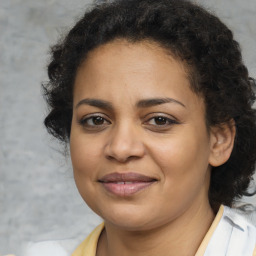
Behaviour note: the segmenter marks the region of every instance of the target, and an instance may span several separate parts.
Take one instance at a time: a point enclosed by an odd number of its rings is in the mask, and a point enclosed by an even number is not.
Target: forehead
[[[76,76],[74,92],[74,101],[80,100],[83,94],[86,97],[100,97],[111,99],[113,95],[118,95],[125,98],[129,97],[135,100],[142,97],[149,98],[166,96],[166,93],[178,100],[188,102],[192,100],[198,100],[199,97],[192,92],[185,65],[165,49],[153,42],[145,41],[133,43],[123,40],[116,40],[99,47],[91,51],[88,55],[86,59],[79,68]]]
[[[183,75],[187,76],[186,64],[181,62],[171,51],[159,45],[157,42],[146,40],[135,42],[131,42],[124,39],[118,39],[102,45],[96,48],[89,52],[86,58],[80,67],[80,68],[87,65],[96,64],[100,69],[102,64],[105,69],[109,63],[113,64],[117,64],[118,67],[121,64],[125,64],[127,69],[137,69],[142,70],[143,66],[146,69],[156,64],[159,66],[162,62],[161,69],[167,67],[171,62],[177,66]],[[110,71],[112,66],[109,66]]]

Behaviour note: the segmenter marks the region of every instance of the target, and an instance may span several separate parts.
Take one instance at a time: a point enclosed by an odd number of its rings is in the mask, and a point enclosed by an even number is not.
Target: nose
[[[108,159],[117,161],[123,163],[128,161],[132,159],[138,159],[142,157],[145,153],[145,148],[141,136],[137,130],[129,125],[125,124],[121,125],[119,125],[114,129],[111,132],[111,134],[105,147],[105,154]]]

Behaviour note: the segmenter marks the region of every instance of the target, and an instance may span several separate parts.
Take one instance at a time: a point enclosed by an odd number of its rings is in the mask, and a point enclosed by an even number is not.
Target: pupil
[[[156,124],[161,125],[165,125],[166,123],[166,118],[162,117],[157,117],[155,120]]]
[[[97,125],[102,125],[104,121],[103,122],[103,118],[98,116],[99,117],[94,117],[93,120],[94,124]]]

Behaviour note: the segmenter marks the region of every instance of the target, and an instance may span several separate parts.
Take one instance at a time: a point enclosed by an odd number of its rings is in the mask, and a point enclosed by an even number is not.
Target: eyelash
[[[101,128],[102,129],[106,127],[106,125],[108,125],[112,123],[106,119],[106,118],[101,115],[97,114],[93,114],[95,115],[92,115],[88,117],[82,118],[79,122],[80,125],[87,129],[97,129]],[[99,118],[105,123],[98,125],[94,123],[95,124],[89,124],[90,120],[92,122],[96,121],[97,117],[99,120]]]
[[[148,121],[155,120],[155,123],[156,123],[156,119],[158,119],[158,121],[162,122],[160,121],[162,121],[166,122],[163,124],[151,124],[154,126],[160,126],[164,127],[165,126],[169,126],[174,124],[178,124],[179,123],[175,120],[162,115],[160,115],[152,117],[145,122],[148,123],[150,122]]]
[[[172,126],[179,123],[177,120],[167,117],[162,114],[153,113],[155,115],[151,117],[144,122],[143,121],[144,126],[149,126],[149,129],[156,130],[166,130]],[[82,118],[79,122],[80,125],[89,130],[102,130],[112,123],[109,120],[103,116],[99,114],[95,114],[87,117]],[[101,124],[95,124],[95,120],[96,122],[98,118],[99,119],[98,121],[104,122]],[[157,124],[157,120],[156,119],[161,122],[165,122],[162,124]],[[150,123],[153,119],[154,120],[154,124]]]

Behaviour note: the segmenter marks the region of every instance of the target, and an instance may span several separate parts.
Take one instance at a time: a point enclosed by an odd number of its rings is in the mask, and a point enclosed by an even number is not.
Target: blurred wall
[[[49,57],[47,53],[50,45],[56,42],[59,34],[64,32],[74,23],[91,1],[79,0],[0,0],[0,7],[0,161],[0,254],[14,253],[18,256],[22,254],[22,248],[30,241],[70,239],[72,245],[83,239],[100,220],[85,206],[76,189],[72,176],[72,170],[69,160],[61,155],[61,147],[47,135],[42,123],[46,110],[41,94],[40,83],[47,79],[45,68]],[[225,0],[197,0],[217,14],[233,29],[236,38],[241,44],[245,62],[249,66],[250,75],[256,77],[256,0]],[[251,202],[256,203],[256,198],[251,198]]]

